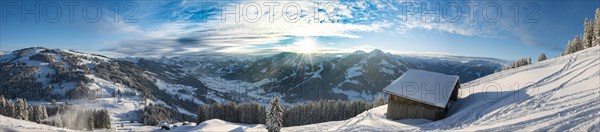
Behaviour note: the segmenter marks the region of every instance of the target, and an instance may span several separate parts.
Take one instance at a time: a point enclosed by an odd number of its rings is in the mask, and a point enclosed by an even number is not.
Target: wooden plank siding
[[[394,120],[407,119],[428,119],[434,121],[439,120],[445,118],[447,111],[445,108],[441,108],[434,106],[418,102],[408,99],[390,94],[388,100],[387,117]]]

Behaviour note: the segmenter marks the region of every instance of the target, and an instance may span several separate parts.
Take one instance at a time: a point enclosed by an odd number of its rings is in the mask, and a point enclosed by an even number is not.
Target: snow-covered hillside
[[[127,125],[142,125],[128,122],[139,121],[139,110],[150,104],[160,104],[167,108],[174,109],[178,112],[189,116],[188,121],[193,116],[198,104],[205,101],[190,97],[203,87],[200,82],[192,76],[187,76],[183,74],[173,74],[171,79],[166,73],[173,71],[169,68],[162,68],[172,66],[164,66],[142,61],[138,64],[115,60],[99,55],[83,53],[69,50],[51,49],[40,47],[34,47],[14,51],[0,56],[0,94],[9,99],[22,98],[29,100],[28,104],[37,104],[48,105],[55,101],[59,104],[68,104],[75,108],[84,110],[91,109],[107,109],[112,122],[113,129],[122,124]],[[177,82],[172,80],[187,82],[176,85],[165,85]]]
[[[42,124],[39,124],[32,122],[21,120],[16,119],[0,115],[0,131],[4,132],[9,131],[72,131],[67,129],[50,126]]]
[[[517,130],[532,131],[600,131],[600,51],[600,47],[595,47],[574,54],[552,59],[535,64],[493,74],[462,85],[460,92],[460,98],[451,108],[447,118],[434,122],[422,119],[394,120],[385,119],[387,105],[378,107],[365,112],[353,118],[346,120],[283,128],[282,131],[429,131],[442,130],[465,131],[513,131]],[[198,127],[189,130],[213,130],[220,125],[228,130],[265,130],[258,126],[229,123],[219,123],[220,121],[209,120],[203,123],[212,127]]]

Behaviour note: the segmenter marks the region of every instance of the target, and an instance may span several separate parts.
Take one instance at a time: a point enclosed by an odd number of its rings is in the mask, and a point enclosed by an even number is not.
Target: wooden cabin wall
[[[390,95],[388,99],[387,117],[394,120],[407,119],[428,119],[433,121],[445,118],[446,113],[445,109],[422,103],[414,101],[404,98],[393,95]]]
[[[458,92],[460,88],[460,86],[459,82],[457,82],[454,87],[451,95],[449,100],[452,101],[456,101],[458,98]]]

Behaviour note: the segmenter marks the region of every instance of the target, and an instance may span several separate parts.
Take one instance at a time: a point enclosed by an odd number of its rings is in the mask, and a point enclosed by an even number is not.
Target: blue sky
[[[568,41],[577,34],[582,35],[584,18],[593,18],[596,8],[600,7],[600,2],[595,0],[566,1],[386,1],[250,1],[78,1],[0,1],[1,18],[0,25],[0,50],[5,51],[36,46],[77,50],[119,56],[159,56],[213,54],[242,55],[249,54],[268,54],[286,51],[327,53],[350,52],[357,50],[369,51],[375,48],[394,53],[445,54],[488,57],[512,60],[522,57],[537,57],[542,51],[552,57],[558,56]],[[425,9],[428,14],[424,22],[420,9]],[[271,13],[268,5],[276,5]],[[518,17],[515,17],[515,9],[519,10]],[[73,6],[73,12],[68,11]],[[438,21],[432,21],[438,16]],[[115,11],[118,4],[119,10]]]

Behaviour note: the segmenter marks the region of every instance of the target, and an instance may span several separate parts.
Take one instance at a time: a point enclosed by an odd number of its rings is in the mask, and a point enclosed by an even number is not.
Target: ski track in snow
[[[511,77],[511,75],[533,69],[547,68],[555,65],[562,64],[563,61],[567,60],[563,67],[550,75],[542,78],[540,80],[517,91],[510,92],[509,94],[474,108],[466,112],[458,113],[449,117],[448,119],[458,116],[470,117],[464,114],[477,114],[476,118],[467,119],[467,121],[457,129],[451,130],[461,130],[461,128],[469,128],[464,130],[504,131],[525,130],[551,130],[560,131],[572,129],[578,129],[581,127],[598,128],[598,121],[592,126],[587,126],[577,125],[577,122],[589,123],[593,123],[595,119],[600,118],[600,110],[597,91],[600,90],[598,81],[600,68],[598,62],[598,57],[594,55],[599,53],[597,47],[582,52],[533,65],[507,71],[501,75],[513,80],[520,79],[519,77]],[[478,80],[499,80],[504,79],[495,74],[495,76],[485,77]],[[520,97],[515,94],[529,94],[527,98],[522,100],[514,97]],[[575,90],[581,91],[562,95],[558,93],[566,93]],[[582,83],[586,83],[588,85],[576,86]],[[489,112],[480,110],[489,110]]]

